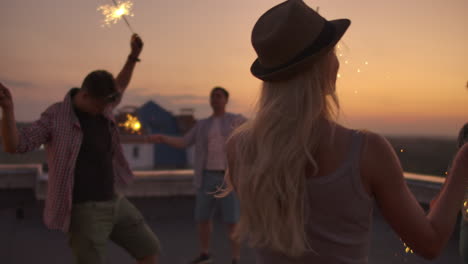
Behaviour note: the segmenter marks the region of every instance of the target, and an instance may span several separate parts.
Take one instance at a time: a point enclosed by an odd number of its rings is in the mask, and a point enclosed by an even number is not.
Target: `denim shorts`
[[[223,221],[226,223],[233,224],[238,222],[240,213],[239,202],[234,192],[232,192],[224,198],[217,198],[214,196],[216,192],[225,187],[224,182],[224,171],[210,171],[204,170],[201,187],[197,190],[195,212],[195,220],[199,222],[211,220],[217,207],[220,207]]]
[[[113,200],[100,202],[87,202],[73,205],[70,230],[68,234],[69,244],[73,252],[75,259],[75,263],[84,264],[96,264],[107,263],[105,259],[107,244],[109,239],[124,249],[137,260],[160,253],[160,246],[159,241],[151,229],[146,223],[140,212],[124,197],[120,196],[116,196]]]

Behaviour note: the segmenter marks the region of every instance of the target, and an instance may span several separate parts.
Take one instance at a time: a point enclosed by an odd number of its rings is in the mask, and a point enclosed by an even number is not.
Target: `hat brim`
[[[295,74],[301,71],[301,69],[305,68],[313,63],[317,57],[319,57],[332,49],[338,42],[342,37],[347,30],[351,23],[351,21],[347,19],[339,19],[325,22],[333,27],[334,31],[333,36],[321,47],[317,50],[311,50],[301,55],[300,59],[295,60],[279,67],[273,68],[269,68],[265,67],[259,62],[258,57],[251,66],[251,73],[256,77],[264,81],[277,81],[286,80],[290,78]]]

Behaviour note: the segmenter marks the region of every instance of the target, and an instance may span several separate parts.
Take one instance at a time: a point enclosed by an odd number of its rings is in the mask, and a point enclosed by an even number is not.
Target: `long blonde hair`
[[[234,169],[229,177],[234,184],[241,204],[241,214],[236,236],[239,240],[247,240],[250,246],[257,248],[267,248],[294,257],[300,256],[311,250],[305,230],[306,212],[306,184],[305,171],[308,166],[313,168],[312,173],[317,173],[318,167],[313,155],[319,144],[321,127],[321,120],[335,120],[338,114],[339,105],[335,90],[335,79],[331,74],[330,62],[333,51],[317,60],[309,69],[284,82],[264,82],[258,103],[256,117],[235,131],[230,140],[234,141],[235,155],[233,162]]]

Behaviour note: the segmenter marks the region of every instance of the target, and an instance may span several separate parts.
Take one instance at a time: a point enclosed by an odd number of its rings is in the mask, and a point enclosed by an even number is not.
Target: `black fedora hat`
[[[351,22],[349,19],[341,19],[328,21],[300,0],[288,0],[270,9],[257,20],[252,32],[252,44],[258,56],[251,67],[252,74],[258,78],[265,81],[279,81],[287,79],[311,65],[315,61],[317,57],[326,53],[332,49],[345,33]]]

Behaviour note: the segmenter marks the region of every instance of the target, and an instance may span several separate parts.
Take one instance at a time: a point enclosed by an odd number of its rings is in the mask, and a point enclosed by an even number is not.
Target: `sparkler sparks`
[[[402,241],[405,248],[405,253],[409,253],[413,254],[414,252],[406,243]]]
[[[350,69],[356,73],[358,74],[365,73],[367,70],[368,65],[369,67],[369,62],[367,59],[361,60],[353,60],[349,55],[349,49],[345,44],[341,45],[342,44],[337,44],[335,52],[336,52],[336,56],[341,60],[343,61],[347,68],[351,67]]]
[[[132,133],[140,134],[141,132],[141,124],[137,117],[130,114],[127,114],[127,120],[124,122],[119,124],[119,126],[124,127],[124,128]]]
[[[127,21],[126,21],[125,16],[133,16],[132,10],[133,4],[131,1],[126,1],[122,2],[114,2],[115,5],[103,5],[97,8],[97,10],[101,12],[105,17],[103,26],[109,26],[112,24],[116,24],[119,20],[123,18],[124,19],[131,30],[133,31]]]

